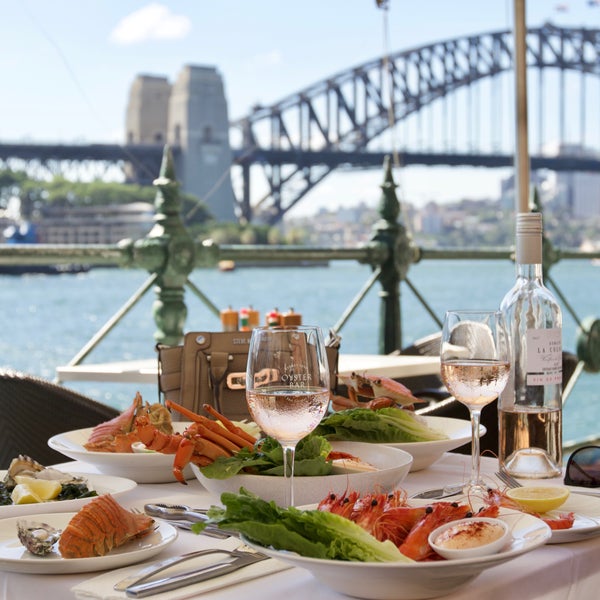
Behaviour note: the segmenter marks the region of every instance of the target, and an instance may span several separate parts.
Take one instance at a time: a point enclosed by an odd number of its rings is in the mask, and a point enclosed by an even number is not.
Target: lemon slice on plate
[[[18,484],[15,489],[21,486],[25,486],[34,496],[39,498],[38,502],[52,500],[58,496],[62,489],[62,485],[57,480],[45,480],[22,476],[16,476],[15,480]],[[16,503],[13,497],[13,502]],[[35,503],[35,500],[30,501]]]
[[[526,509],[540,513],[544,513],[558,508],[565,503],[569,496],[570,492],[568,488],[560,486],[525,486],[506,490],[506,495]]]
[[[11,498],[14,505],[27,504],[31,504],[38,503],[42,502],[41,498],[36,494],[25,484],[17,484],[14,488],[11,494]]]

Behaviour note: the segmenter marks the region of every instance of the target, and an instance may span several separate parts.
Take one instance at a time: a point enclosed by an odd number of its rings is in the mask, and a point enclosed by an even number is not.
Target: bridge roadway
[[[0,160],[20,159],[27,161],[72,161],[76,162],[97,161],[115,164],[131,162],[144,166],[151,181],[159,171],[164,147],[160,144],[134,145],[104,144],[34,144],[0,143]],[[346,165],[356,168],[381,168],[385,156],[392,152],[322,151],[277,150],[257,148],[253,150],[232,149],[233,163],[237,165],[260,162],[275,165],[296,165],[301,168],[322,165],[334,168]],[[398,153],[401,165],[426,165],[467,166],[493,168],[513,166],[514,156],[506,154],[407,152],[402,151]],[[600,158],[582,156],[565,155],[561,156],[531,156],[532,169],[547,169],[557,171],[577,171],[600,172]],[[175,156],[180,152],[176,145],[172,150]]]

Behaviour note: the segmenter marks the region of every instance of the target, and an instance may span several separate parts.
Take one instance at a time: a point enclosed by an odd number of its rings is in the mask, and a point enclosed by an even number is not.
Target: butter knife
[[[269,558],[268,556],[248,548],[244,550],[239,548],[232,551],[225,551],[229,556],[211,565],[148,582],[139,580],[125,589],[126,597],[141,598],[176,589],[218,577],[238,570]],[[155,573],[143,576],[144,581]]]
[[[459,484],[449,485],[442,488],[439,488],[427,490],[411,495],[410,498],[419,499],[440,499],[457,495],[463,492],[464,484]]]

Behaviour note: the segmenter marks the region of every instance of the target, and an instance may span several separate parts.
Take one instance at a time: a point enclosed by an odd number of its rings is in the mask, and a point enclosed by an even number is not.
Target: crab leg
[[[208,404],[204,404],[203,407],[207,412],[219,420],[223,425],[226,429],[238,435],[246,440],[253,445],[257,440],[251,435],[245,431],[241,428],[237,426],[231,421],[221,414]]]

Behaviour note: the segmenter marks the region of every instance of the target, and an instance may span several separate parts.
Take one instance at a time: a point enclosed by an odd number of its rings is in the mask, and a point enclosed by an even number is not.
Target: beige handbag
[[[198,414],[203,414],[202,405],[206,403],[211,405],[218,411],[232,420],[250,419],[245,396],[245,375],[251,332],[235,331],[237,332],[192,332],[185,334],[183,346],[173,346],[157,345],[159,368],[159,390],[164,398],[178,403]],[[337,384],[337,373],[340,338],[334,335],[326,349],[330,372],[330,386],[333,392]]]

